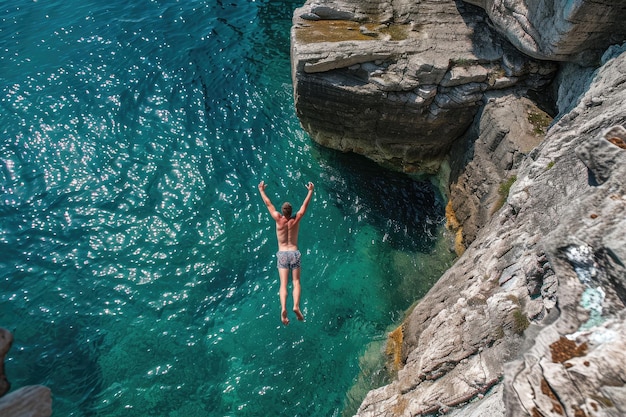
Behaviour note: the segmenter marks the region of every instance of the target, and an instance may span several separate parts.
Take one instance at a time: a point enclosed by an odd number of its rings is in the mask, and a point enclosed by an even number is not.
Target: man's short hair
[[[282,213],[286,218],[290,218],[292,213],[292,206],[289,202],[285,202],[282,206]]]

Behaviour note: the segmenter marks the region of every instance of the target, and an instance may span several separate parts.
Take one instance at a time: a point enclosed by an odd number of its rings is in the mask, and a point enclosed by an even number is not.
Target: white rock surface
[[[451,411],[463,416],[466,408],[477,415],[536,416],[583,415],[592,416],[623,416],[626,405],[624,369],[626,346],[626,234],[626,128],[626,90],[621,88],[626,72],[626,53],[620,50],[607,57],[607,61],[592,77],[578,105],[559,119],[536,149],[523,161],[504,207],[493,216],[464,254],[442,277],[414,309],[404,324],[404,366],[393,383],[370,392],[358,411],[359,416],[414,416]],[[591,290],[600,295],[594,305],[586,296]]]

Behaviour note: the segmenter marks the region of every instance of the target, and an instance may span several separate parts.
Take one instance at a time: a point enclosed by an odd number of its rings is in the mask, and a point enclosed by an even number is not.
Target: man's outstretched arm
[[[265,192],[265,190],[266,184],[262,181],[261,181],[258,186],[261,196],[266,206],[272,217],[272,218],[276,219],[276,217],[280,217],[280,215]]]
[[[296,214],[296,220],[299,220],[305,213],[307,209],[313,194],[314,186],[313,182],[309,182],[306,186],[307,187],[308,191],[307,195],[304,200],[301,207]]]

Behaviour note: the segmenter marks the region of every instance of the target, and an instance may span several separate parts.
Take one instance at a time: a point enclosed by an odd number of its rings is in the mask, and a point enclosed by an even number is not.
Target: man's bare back
[[[276,230],[278,245],[278,250],[281,251],[298,250],[298,236],[300,221],[293,217],[288,219],[284,216],[281,216],[276,222]]]

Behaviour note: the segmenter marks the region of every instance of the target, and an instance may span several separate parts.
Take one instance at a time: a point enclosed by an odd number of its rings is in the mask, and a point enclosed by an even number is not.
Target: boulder
[[[10,348],[13,340],[11,332],[6,329],[0,327],[0,416],[5,417],[48,417],[52,414],[51,401],[51,392],[49,388],[40,385],[28,386],[19,389],[5,394],[10,390],[10,385],[4,373],[4,359]]]
[[[49,388],[39,385],[27,386],[21,388],[6,395],[0,399],[0,416],[7,417],[48,417],[52,415],[51,400],[51,392]]]

